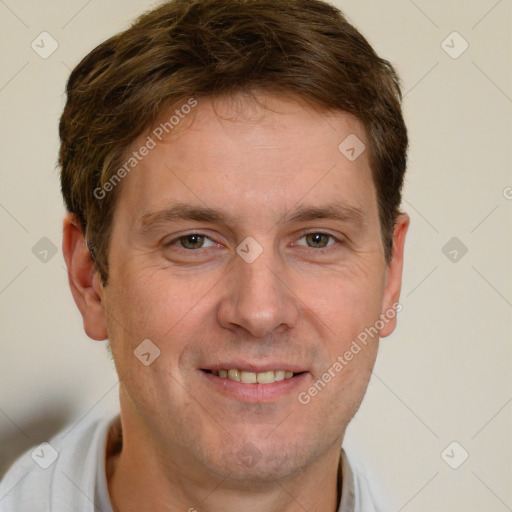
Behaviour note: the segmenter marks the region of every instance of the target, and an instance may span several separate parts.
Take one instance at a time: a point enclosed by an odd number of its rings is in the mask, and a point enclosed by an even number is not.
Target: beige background
[[[512,510],[512,281],[511,277],[512,221],[511,134],[512,130],[511,43],[512,2],[508,0],[414,0],[341,0],[336,2],[382,55],[395,65],[402,77],[405,95],[404,107],[411,138],[410,160],[403,205],[413,218],[406,247],[406,266],[398,331],[383,341],[375,371],[364,403],[349,429],[346,448],[362,457],[398,511],[497,512]],[[82,331],[81,319],[69,292],[60,248],[62,207],[56,164],[58,145],[58,121],[64,102],[64,85],[70,71],[87,52],[153,4],[147,0],[71,1],[0,0],[0,59],[1,153],[0,223],[2,235],[0,277],[1,344],[0,367],[0,472],[20,451],[46,440],[62,426],[116,407],[118,381],[103,344],[89,340]],[[60,47],[44,60],[30,46],[42,31],[48,31]],[[455,30],[470,46],[456,59],[447,54],[441,44]],[[454,263],[441,249],[454,236],[469,249]],[[45,236],[59,249],[44,263],[31,250]],[[454,440],[461,446],[447,452],[456,462],[463,448],[470,456],[458,469],[450,468],[440,454]],[[451,35],[445,44],[453,55],[463,48],[463,40]]]

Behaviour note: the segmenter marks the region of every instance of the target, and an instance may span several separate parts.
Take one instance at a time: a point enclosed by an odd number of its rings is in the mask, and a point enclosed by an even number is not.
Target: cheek
[[[338,350],[341,350],[360,334],[364,329],[374,325],[380,316],[384,286],[383,276],[375,272],[365,272],[353,268],[345,269],[325,275],[321,281],[312,281],[304,284],[303,295],[310,297],[309,304],[316,316],[328,326],[330,335],[335,341],[331,345]]]
[[[372,279],[363,280],[354,277],[354,279],[329,279],[322,291],[317,290],[311,301],[315,305],[314,314],[327,328],[322,330],[323,346],[325,353],[324,362],[308,386],[301,390],[300,401],[313,416],[320,416],[324,418],[323,428],[335,435],[340,425],[348,423],[357,410],[365,394],[377,354],[378,344],[378,336],[367,336],[365,329],[372,327],[379,318],[382,292],[378,280]],[[325,415],[326,407],[331,411],[331,415]]]
[[[148,267],[138,268],[134,265],[129,269],[125,269],[112,279],[111,283],[115,293],[111,298],[110,303],[123,321],[129,334],[151,338],[160,339],[175,326],[180,319],[186,316],[194,304],[196,293],[180,283],[171,280],[164,269]]]
[[[111,279],[111,292],[108,297],[107,307],[111,308],[111,313],[108,323],[108,332],[114,357],[119,372],[125,372],[132,369],[138,372],[145,369],[134,356],[134,352],[143,341],[149,339],[154,343],[160,352],[153,366],[163,368],[177,376],[183,373],[183,357],[191,352],[194,343],[189,343],[205,335],[204,326],[215,322],[215,295],[214,284],[219,280],[218,276],[195,278],[173,276],[168,269],[149,266],[136,268],[136,261],[130,270],[126,267]],[[166,376],[153,375],[155,379]]]

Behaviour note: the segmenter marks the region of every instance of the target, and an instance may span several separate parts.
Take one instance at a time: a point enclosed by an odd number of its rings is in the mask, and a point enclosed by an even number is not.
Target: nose
[[[221,326],[227,329],[234,330],[244,329],[256,338],[262,338],[270,334],[276,329],[282,330],[292,328],[296,325],[300,312],[299,299],[294,295],[292,283],[287,282],[287,275],[284,270],[277,255],[270,251],[265,251],[250,263],[237,255],[233,263],[234,267],[227,275],[224,284],[224,293],[218,308],[218,320]]]

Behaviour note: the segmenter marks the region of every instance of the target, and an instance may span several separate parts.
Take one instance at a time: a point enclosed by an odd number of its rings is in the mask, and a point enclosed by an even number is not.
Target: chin
[[[264,486],[276,481],[288,478],[302,471],[315,457],[316,450],[302,440],[296,441],[279,439],[280,441],[254,437],[252,442],[245,435],[243,438],[233,439],[222,447],[201,447],[198,454],[204,466],[214,473],[224,478],[228,478],[239,486],[247,485],[252,488],[256,485]]]

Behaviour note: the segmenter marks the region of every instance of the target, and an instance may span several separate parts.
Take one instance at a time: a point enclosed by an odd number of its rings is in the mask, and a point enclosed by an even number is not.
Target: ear
[[[95,340],[103,340],[107,338],[107,333],[104,310],[102,302],[103,290],[99,275],[85,242],[85,238],[80,225],[74,214],[67,213],[63,223],[63,236],[62,249],[67,268],[69,285],[76,304],[81,313],[85,332],[91,338]]]
[[[395,222],[393,240],[392,253],[392,257],[386,269],[386,282],[382,309],[382,313],[385,324],[378,335],[382,338],[390,335],[396,327],[398,313],[402,308],[399,302],[402,280],[403,263],[404,247],[406,235],[410,222],[410,218],[406,213],[402,213],[397,218]]]

